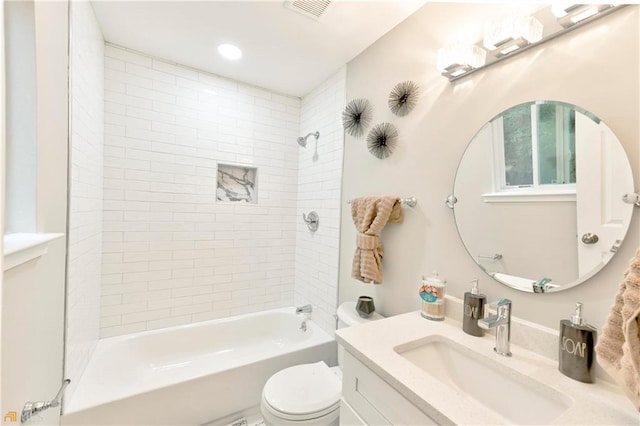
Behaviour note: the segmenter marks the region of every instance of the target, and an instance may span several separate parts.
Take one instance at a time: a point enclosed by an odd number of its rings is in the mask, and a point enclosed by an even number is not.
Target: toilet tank
[[[361,318],[356,310],[356,302],[345,302],[340,305],[337,310],[338,324],[338,329],[357,325],[381,319],[385,318],[376,312],[373,312],[369,318]],[[342,368],[343,354],[344,350],[341,345],[338,345],[338,365]]]

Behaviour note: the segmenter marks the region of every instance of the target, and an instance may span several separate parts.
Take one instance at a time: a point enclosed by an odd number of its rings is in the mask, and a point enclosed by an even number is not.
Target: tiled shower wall
[[[308,138],[306,148],[300,148],[298,159],[298,199],[296,236],[295,305],[312,304],[314,310],[311,318],[332,335],[335,328],[334,315],[336,311],[339,255],[341,179],[342,174],[344,133],[341,123],[341,112],[345,104],[346,88],[346,66],[341,70],[303,98],[301,108],[300,132],[303,136],[311,132],[319,131],[320,135],[316,145],[314,137]],[[300,219],[303,213],[307,214],[311,211],[316,211],[319,215],[319,228],[315,233],[310,231]]]
[[[90,2],[70,2],[70,18],[73,31],[70,48],[71,133],[70,140],[70,182],[67,316],[65,377],[72,379],[67,394],[67,401],[73,392],[98,342],[99,336],[99,320],[103,210],[103,151],[104,129],[104,92],[103,88],[104,56],[104,42]]]
[[[299,147],[296,142],[299,129],[300,99],[284,96],[146,56],[111,45],[105,45],[105,66],[104,222],[100,337],[117,335],[291,305],[294,297],[294,267],[296,236]],[[224,203],[215,201],[217,163],[257,167],[257,204]]]

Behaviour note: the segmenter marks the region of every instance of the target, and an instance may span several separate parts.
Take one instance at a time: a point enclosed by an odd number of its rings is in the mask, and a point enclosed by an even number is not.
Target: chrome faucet
[[[495,328],[496,330],[496,344],[493,350],[497,353],[504,356],[511,356],[510,347],[510,331],[511,311],[512,301],[508,299],[502,298],[490,304],[490,307],[497,309],[497,315],[481,319],[478,320],[478,326],[483,329],[487,330]]]
[[[552,279],[545,277],[541,279],[532,283],[534,293],[544,293],[550,287],[546,285],[552,281]]]
[[[310,304],[309,304],[299,307],[296,308],[296,314],[305,313],[311,313],[312,311],[312,305]]]

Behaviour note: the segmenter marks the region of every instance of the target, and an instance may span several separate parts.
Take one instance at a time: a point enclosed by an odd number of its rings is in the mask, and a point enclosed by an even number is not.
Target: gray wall
[[[473,41],[480,40],[483,22],[504,12],[505,5],[429,3],[375,43],[348,64],[347,100],[364,96],[374,104],[374,122],[391,121],[397,125],[400,135],[397,151],[387,160],[379,160],[370,155],[363,140],[346,136],[343,185],[340,278],[340,301],[354,300],[361,294],[374,294],[377,309],[384,315],[394,315],[419,308],[418,288],[420,277],[436,268],[448,281],[448,293],[461,298],[472,278],[479,277],[481,287],[490,299],[506,296],[514,301],[514,315],[556,329],[559,320],[569,316],[576,301],[585,303],[585,320],[599,327],[604,323],[630,259],[640,243],[640,229],[637,210],[626,238],[614,259],[598,274],[581,285],[559,293],[540,295],[527,294],[510,289],[485,276],[467,254],[457,234],[452,212],[444,204],[445,197],[451,192],[458,162],[467,144],[484,123],[506,108],[526,101],[546,99],[568,102],[589,110],[605,121],[621,141],[630,160],[638,188],[640,171],[639,126],[638,6],[630,6],[598,21],[452,84],[438,74],[436,67],[437,49],[466,35]],[[405,208],[405,223],[388,225],[383,231],[385,282],[378,286],[367,285],[350,278],[351,261],[355,246],[355,233],[347,202],[350,198],[373,194],[394,194],[417,197],[419,205],[413,209]],[[421,85],[420,101],[412,113],[403,118],[395,117],[386,106],[388,93],[396,83],[410,79]]]

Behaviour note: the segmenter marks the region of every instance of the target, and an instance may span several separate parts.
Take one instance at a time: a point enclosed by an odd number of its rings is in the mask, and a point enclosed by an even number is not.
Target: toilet
[[[268,379],[263,389],[260,409],[266,425],[338,425],[342,380],[342,349],[339,345],[338,350],[338,367],[329,367],[324,361],[308,364],[296,365],[279,371]],[[340,305],[337,311],[338,321],[338,329],[384,318],[375,312],[368,318],[361,318],[355,310],[356,302],[347,302]]]

